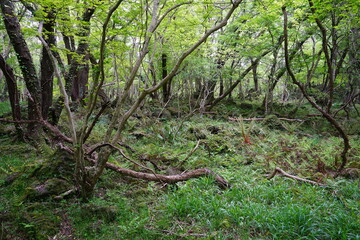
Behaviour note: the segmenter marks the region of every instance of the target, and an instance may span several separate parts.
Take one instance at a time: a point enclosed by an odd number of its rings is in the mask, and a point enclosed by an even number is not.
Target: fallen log
[[[119,167],[111,163],[106,163],[106,168],[125,175],[128,176],[139,179],[164,183],[174,183],[188,180],[194,178],[198,178],[204,176],[209,176],[214,177],[215,182],[217,183],[220,188],[225,189],[229,188],[230,184],[222,177],[211,170],[207,168],[203,168],[197,169],[179,174],[173,175],[168,175],[158,174],[139,172],[125,168]],[[92,159],[88,159],[91,163],[95,164],[96,161]]]

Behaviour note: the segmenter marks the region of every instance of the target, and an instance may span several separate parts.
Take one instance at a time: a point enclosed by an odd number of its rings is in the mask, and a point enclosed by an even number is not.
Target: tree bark
[[[40,78],[42,94],[42,116],[44,120],[47,120],[48,118],[49,109],[52,104],[53,98],[53,87],[54,71],[53,66],[51,62],[50,56],[48,55],[47,50],[43,46],[42,52],[42,56],[40,64],[41,68],[40,72],[41,72]],[[43,37],[47,44],[51,47],[56,46],[56,39],[54,34],[55,20],[55,13],[50,9],[45,9],[46,14],[45,21],[43,25]]]
[[[5,61],[1,54],[0,57],[0,68],[4,74],[7,86],[12,113],[13,119],[14,120],[16,121],[21,120],[21,112],[19,98],[19,94],[17,86],[17,84],[13,70]],[[15,122],[15,127],[19,136],[22,137],[23,134],[19,124]]]
[[[40,82],[37,75],[34,63],[26,42],[22,34],[19,21],[17,17],[14,12],[14,6],[12,2],[8,0],[2,0],[0,3],[3,15],[6,30],[9,36],[11,42],[16,53],[17,58],[26,84],[27,90],[29,91],[28,102],[28,120],[39,120],[41,117],[41,89]],[[28,124],[28,136],[37,136],[37,129],[39,125],[35,121]]]
[[[258,73],[257,75],[258,60],[257,62],[252,61],[254,60],[252,59],[251,59],[252,71],[253,75],[254,89],[255,93],[257,94],[259,91]]]
[[[139,172],[124,168],[119,167],[111,163],[106,163],[106,168],[114,171],[134,178],[164,183],[174,183],[188,180],[194,178],[198,178],[203,176],[207,176],[214,177],[215,182],[223,189],[226,189],[230,187],[230,184],[222,177],[211,170],[207,168],[203,168],[197,169],[187,172],[181,174],[171,175],[156,174],[150,173]],[[90,162],[95,163],[95,160],[89,159]]]
[[[88,62],[90,58],[88,38],[90,34],[90,21],[95,11],[94,7],[85,10],[81,20],[82,22],[81,29],[78,35],[81,39],[78,45],[76,52],[79,56],[80,60],[74,58],[68,59],[72,61],[71,62],[68,74],[66,78],[66,89],[69,96],[71,96],[72,100],[78,102],[84,99],[87,89],[87,85],[89,73],[89,66]]]
[[[164,104],[168,102],[171,94],[171,81],[168,82],[162,86],[163,100],[163,102]],[[167,66],[167,54],[163,53],[162,56],[161,60],[162,72],[162,78],[166,77],[168,75]]]

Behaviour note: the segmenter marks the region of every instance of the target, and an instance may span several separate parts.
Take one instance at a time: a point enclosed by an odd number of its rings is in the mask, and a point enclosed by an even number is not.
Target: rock
[[[4,185],[5,186],[11,185],[21,174],[20,172],[16,172],[14,173],[13,173],[9,175],[5,178]]]
[[[64,192],[68,191],[71,187],[71,184],[70,184],[66,181],[62,179],[54,178],[47,180],[43,183],[30,188],[29,189],[27,194],[27,198],[31,200],[33,199],[37,199],[44,198],[51,196],[55,196],[59,195]]]
[[[206,129],[212,134],[217,134],[221,132],[221,129],[219,127],[215,126],[211,126]]]
[[[189,132],[194,134],[197,140],[202,139],[207,139],[207,137],[205,131],[201,130],[203,129],[193,128],[189,128]]]
[[[169,110],[165,109],[163,109],[160,114],[160,116],[161,118],[170,119],[172,116],[171,112]]]

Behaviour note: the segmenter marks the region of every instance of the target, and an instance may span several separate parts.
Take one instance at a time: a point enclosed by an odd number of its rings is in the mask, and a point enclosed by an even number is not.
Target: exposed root
[[[321,186],[325,186],[325,184],[320,183],[306,179],[295,176],[290,174],[286,172],[280,168],[276,167],[273,173],[268,176],[267,179],[269,179],[269,180],[276,176],[277,174],[278,173],[283,176],[300,181],[312,184]]]

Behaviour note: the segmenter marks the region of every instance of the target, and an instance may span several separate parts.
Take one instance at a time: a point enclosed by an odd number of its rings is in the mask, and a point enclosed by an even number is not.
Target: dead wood
[[[271,174],[266,178],[269,180],[276,176],[277,174],[278,173],[283,176],[300,181],[316,185],[324,186],[325,184],[320,183],[306,179],[295,176],[290,174],[286,172],[280,168],[276,167],[272,174]]]
[[[320,117],[323,115],[321,114],[310,113],[306,115],[309,117]]]
[[[43,119],[35,120],[12,120],[8,119],[0,118],[0,122],[5,122],[9,123],[22,124],[35,123],[39,123],[47,130],[51,132],[54,138],[57,138],[69,143],[73,143],[72,139],[63,134],[58,128],[58,127],[51,124],[47,121]]]
[[[164,183],[175,183],[188,180],[194,178],[198,178],[204,176],[210,176],[214,177],[215,182],[219,185],[220,188],[225,189],[229,188],[230,184],[222,177],[211,170],[207,168],[203,168],[197,169],[187,172],[180,174],[172,175],[168,175],[158,174],[139,172],[117,166],[111,163],[106,163],[106,168],[125,175],[128,176],[139,179]],[[95,165],[96,161],[92,159],[87,159]]]
[[[302,119],[297,119],[281,118],[276,118],[279,120],[293,122],[302,122],[307,121]],[[260,118],[252,118],[242,119],[242,121],[262,121],[266,119],[267,118],[262,118],[258,117]],[[235,118],[229,117],[229,120],[232,121],[239,121],[239,118]]]

